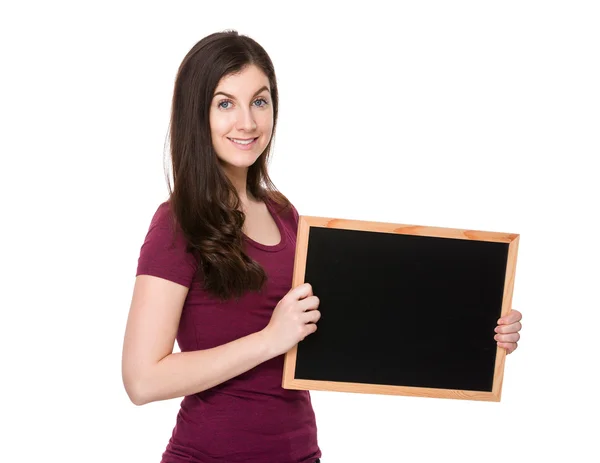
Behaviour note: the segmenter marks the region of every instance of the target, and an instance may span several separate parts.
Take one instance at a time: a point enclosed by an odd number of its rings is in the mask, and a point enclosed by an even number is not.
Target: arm
[[[122,376],[126,391],[132,402],[137,405],[189,395],[208,389],[239,375],[272,358],[276,355],[269,345],[263,332],[258,332],[214,348],[199,351],[172,353],[183,305],[188,291],[187,287],[158,277],[147,275],[139,275],[136,279],[124,340],[122,363]]]

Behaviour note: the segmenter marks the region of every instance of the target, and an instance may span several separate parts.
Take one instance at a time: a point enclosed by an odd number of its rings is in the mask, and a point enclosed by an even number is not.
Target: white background
[[[3,2],[0,10],[2,166],[1,345],[1,461],[14,462],[158,462],[174,425],[180,399],[137,407],[130,403],[121,382],[121,348],[139,251],[153,213],[167,195],[163,160],[173,83],[180,62],[191,47],[205,35],[231,27],[264,45],[274,62],[279,81],[281,109],[271,173],[276,186],[293,201],[301,214],[504,232],[521,233],[513,306],[524,314],[521,346],[507,358],[501,403],[326,392],[312,392],[324,463],[403,462],[599,461],[597,448],[599,403],[597,389],[599,304],[598,169],[600,114],[600,16],[597,1],[514,1],[362,2],[356,5],[330,2],[93,2]]]

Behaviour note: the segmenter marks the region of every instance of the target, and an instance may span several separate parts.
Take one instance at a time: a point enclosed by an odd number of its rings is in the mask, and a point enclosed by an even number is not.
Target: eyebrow
[[[234,96],[224,92],[220,91],[218,92],[216,92],[213,96],[213,98],[220,94],[221,94],[231,99],[235,99],[235,97]],[[263,91],[269,91],[269,88],[266,86],[264,86],[257,91],[256,91],[252,98],[259,94]]]

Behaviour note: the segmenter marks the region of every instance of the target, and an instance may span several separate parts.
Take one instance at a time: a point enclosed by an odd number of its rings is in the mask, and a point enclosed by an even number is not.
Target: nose
[[[247,109],[242,109],[238,112],[236,124],[236,129],[241,131],[242,130],[249,132],[251,132],[255,130],[257,126],[254,120],[253,115],[250,108],[245,108]]]

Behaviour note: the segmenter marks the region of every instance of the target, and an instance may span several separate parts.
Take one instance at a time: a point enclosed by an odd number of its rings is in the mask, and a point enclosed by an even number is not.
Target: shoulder
[[[177,221],[173,213],[170,202],[168,200],[159,204],[156,208],[152,216],[148,230],[149,233],[153,232],[157,233],[160,237],[164,238],[168,237],[177,242],[179,246],[185,245],[184,235],[182,229],[177,225]]]
[[[184,236],[183,230],[177,225],[177,221],[173,213],[170,202],[168,200],[159,204],[156,208],[149,225],[147,238],[150,237],[164,245],[174,246],[185,249],[187,242]]]
[[[286,197],[285,200],[283,200],[270,197],[265,200],[270,204],[272,209],[280,218],[283,222],[287,223],[296,228],[298,224],[299,216],[298,212],[294,204],[290,202]]]
[[[156,227],[163,228],[173,228],[174,223],[171,209],[169,201],[164,201],[158,205],[152,217],[150,224],[150,228]]]

